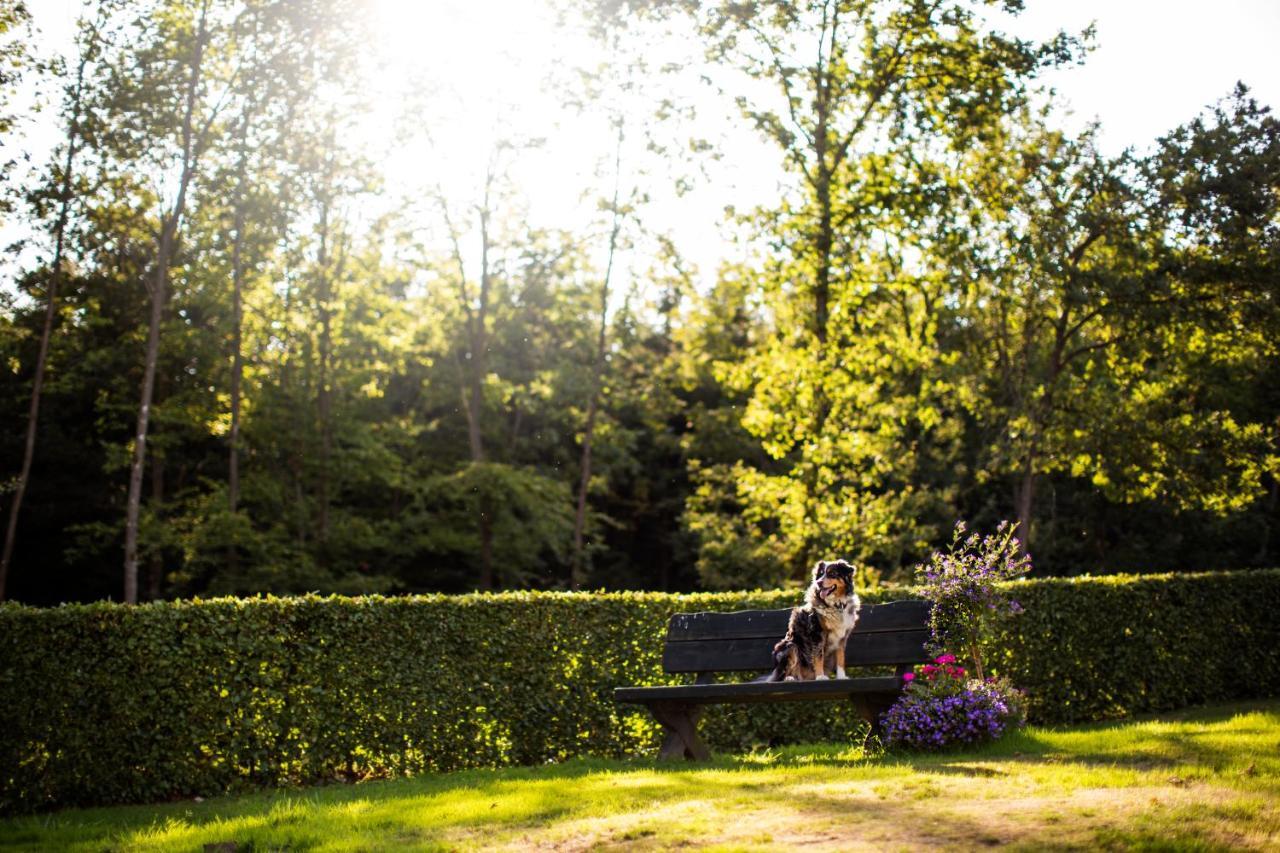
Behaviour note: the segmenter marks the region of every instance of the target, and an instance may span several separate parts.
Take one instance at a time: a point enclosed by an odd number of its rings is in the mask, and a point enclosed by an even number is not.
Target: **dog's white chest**
[[[840,632],[843,637],[847,637],[853,630],[858,619],[860,607],[860,601],[855,595],[844,610],[843,615]]]
[[[860,603],[855,597],[840,613],[838,621],[828,619],[826,626],[825,636],[827,651],[832,651],[846,640],[857,622]]]

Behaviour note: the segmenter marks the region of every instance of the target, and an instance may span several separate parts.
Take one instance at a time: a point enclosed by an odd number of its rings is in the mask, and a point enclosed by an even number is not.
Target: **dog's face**
[[[840,600],[851,594],[854,588],[854,566],[843,560],[835,561],[820,561],[815,565],[813,573],[813,585],[819,597],[824,600]]]

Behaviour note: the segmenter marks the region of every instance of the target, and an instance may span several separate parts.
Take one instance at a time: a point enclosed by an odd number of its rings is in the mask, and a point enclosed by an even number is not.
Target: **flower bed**
[[[947,654],[903,677],[909,682],[902,696],[881,718],[886,745],[922,749],[938,749],[961,744],[973,744],[997,738],[1010,727],[1020,727],[1026,722],[1025,696],[1005,680],[993,678],[983,680],[967,677],[966,669],[956,664],[955,656]]]
[[[988,636],[992,615],[1001,610],[1017,615],[1024,609],[998,583],[1026,575],[1031,563],[1015,536],[1016,527],[1003,521],[993,536],[968,535],[964,522],[958,522],[948,550],[932,554],[928,562],[917,567],[921,594],[931,602],[932,646],[940,653],[952,648],[967,652],[977,678],[969,678],[952,653],[942,653],[931,663],[903,677],[909,682],[902,696],[882,718],[886,745],[925,749],[936,749],[959,744],[972,744],[997,738],[1011,725],[1022,726],[1026,717],[1025,696],[1006,679],[984,678],[981,646]]]

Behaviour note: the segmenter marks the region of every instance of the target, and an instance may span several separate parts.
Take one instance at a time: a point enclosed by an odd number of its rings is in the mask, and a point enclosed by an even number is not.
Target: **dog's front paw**
[[[797,680],[795,676],[791,675],[785,677],[784,681],[793,681]]]
[[[828,676],[824,673],[819,673],[815,676],[815,680],[827,680]]]
[[[836,674],[836,679],[847,679],[848,676],[843,668],[838,668]]]

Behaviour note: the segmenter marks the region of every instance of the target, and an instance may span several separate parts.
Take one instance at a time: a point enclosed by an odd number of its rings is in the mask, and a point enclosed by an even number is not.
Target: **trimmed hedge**
[[[999,618],[987,653],[995,670],[1029,692],[1031,721],[1045,723],[1072,722],[1118,718],[1136,713],[1169,710],[1203,703],[1280,695],[1280,569],[1235,572],[1042,579],[1006,585],[1026,612]]]
[[[396,598],[301,597],[176,602],[127,607],[108,603],[43,609],[0,605],[0,813],[74,805],[143,802],[275,785],[422,773],[478,766],[542,763],[582,754],[621,756],[655,750],[659,731],[643,710],[611,701],[614,686],[677,682],[661,673],[660,652],[667,618],[678,611],[779,608],[795,603],[795,591],[683,595],[534,593]],[[1032,718],[1043,722],[1095,719],[1207,701],[1280,694],[1280,570],[1243,573],[1031,581],[1012,585],[1027,613],[1001,619],[989,654],[994,666],[1030,692]],[[861,723],[843,703],[791,703],[765,706],[720,706],[709,713],[703,729],[714,748],[735,750],[782,742],[854,737]],[[880,590],[864,597],[869,603],[904,597],[903,591]]]

